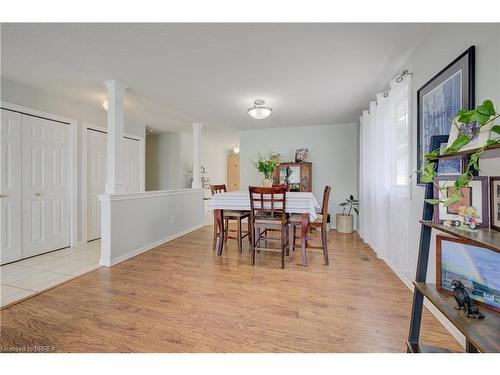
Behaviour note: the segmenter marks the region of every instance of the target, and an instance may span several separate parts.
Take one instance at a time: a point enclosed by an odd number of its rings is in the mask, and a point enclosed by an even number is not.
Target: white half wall
[[[312,178],[313,192],[321,205],[324,186],[329,184],[332,188],[329,207],[329,212],[332,217],[332,226],[336,225],[333,214],[340,212],[339,204],[352,193],[356,198],[358,194],[358,160],[359,124],[343,124],[265,129],[245,130],[240,131],[240,167],[241,189],[245,190],[251,185],[262,185],[262,176],[251,162],[257,158],[258,153],[265,155],[272,151],[280,153],[282,162],[293,161],[295,157],[295,150],[302,147],[307,147],[310,151],[308,161],[312,162]]]
[[[179,190],[159,191],[141,193],[101,195],[101,254],[100,265],[109,267],[201,227],[203,220],[203,189],[180,189]]]

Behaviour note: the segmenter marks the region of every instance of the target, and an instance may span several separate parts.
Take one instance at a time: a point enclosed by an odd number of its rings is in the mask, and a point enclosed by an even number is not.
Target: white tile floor
[[[87,272],[99,268],[100,246],[100,241],[97,240],[78,247],[64,249],[37,256],[2,266],[0,266],[0,285],[1,307],[26,297],[57,285],[63,282]]]

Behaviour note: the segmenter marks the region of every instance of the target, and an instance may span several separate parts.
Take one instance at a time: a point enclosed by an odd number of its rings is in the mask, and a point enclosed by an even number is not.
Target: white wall
[[[107,115],[105,109],[99,106],[88,106],[64,96],[58,95],[40,88],[13,81],[1,76],[2,91],[1,89],[1,100],[50,113],[75,119],[79,121],[106,127],[107,123]],[[133,118],[133,114],[125,112],[125,132],[142,137],[145,137],[145,125],[136,122]]]
[[[192,179],[192,133],[185,131],[164,133],[148,136],[146,142],[146,176],[147,184],[146,189],[150,191],[157,190],[190,188]],[[227,157],[234,146],[239,143],[238,133],[233,130],[217,131],[204,127],[202,131],[201,151],[201,163],[205,168],[207,177],[215,184],[226,183],[227,165]]]
[[[109,267],[201,227],[203,219],[203,191],[199,189],[183,189],[177,190],[127,194],[101,195],[101,221],[102,225],[101,256],[100,264]]]
[[[280,153],[282,161],[293,161],[295,156],[295,149],[305,147],[309,149],[309,160],[312,164],[312,178],[313,192],[321,205],[324,186],[329,184],[332,188],[329,211],[331,215],[340,212],[339,203],[352,194],[357,197],[358,193],[358,159],[359,125],[354,124],[343,124],[248,130],[240,131],[240,141],[241,189],[247,189],[249,185],[262,185],[262,176],[253,166],[252,161],[256,159],[259,152],[264,155],[272,151]]]

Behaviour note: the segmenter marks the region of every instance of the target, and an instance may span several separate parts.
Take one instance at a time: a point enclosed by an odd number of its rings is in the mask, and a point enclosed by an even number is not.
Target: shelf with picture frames
[[[441,224],[438,224],[428,220],[421,220],[420,223],[431,228],[438,230],[445,233],[468,241],[472,244],[477,246],[481,246],[493,251],[500,253],[500,232],[491,229],[485,228],[476,229],[475,231],[466,231],[453,227],[448,227]]]
[[[433,161],[444,159],[470,155],[479,150],[479,148],[476,148],[468,150],[463,150],[458,152],[446,154],[441,155],[428,158],[428,160]],[[495,144],[485,148],[485,152],[481,156],[481,158],[491,158],[500,157],[500,144]]]
[[[486,318],[479,320],[466,318],[461,311],[456,311],[454,298],[439,292],[434,284],[426,283],[432,228],[452,236],[466,240],[473,245],[483,247],[500,254],[500,232],[487,228],[482,228],[475,231],[466,231],[436,223],[432,221],[434,206],[424,200],[422,217],[417,269],[414,284],[415,288],[413,298],[409,335],[407,343],[407,353],[437,353],[448,352],[447,349],[433,347],[419,342],[424,297],[432,304],[465,336],[466,342],[465,352],[500,352],[500,314],[492,310],[481,309]],[[479,149],[472,149],[429,158],[429,160],[438,160],[460,156],[466,158]],[[496,144],[487,147],[480,158],[500,157],[500,145]],[[426,183],[424,199],[432,199],[434,194],[434,187],[432,183]]]

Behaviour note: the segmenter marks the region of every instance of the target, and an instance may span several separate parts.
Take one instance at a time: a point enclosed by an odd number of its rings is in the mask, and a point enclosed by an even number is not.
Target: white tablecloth
[[[289,213],[308,213],[309,215],[310,221],[314,221],[317,217],[316,209],[320,208],[319,204],[314,195],[310,192],[286,192],[286,204],[285,211]],[[234,192],[230,192],[214,194],[208,205],[209,210],[217,209],[228,210],[250,210],[249,191],[236,191]]]

